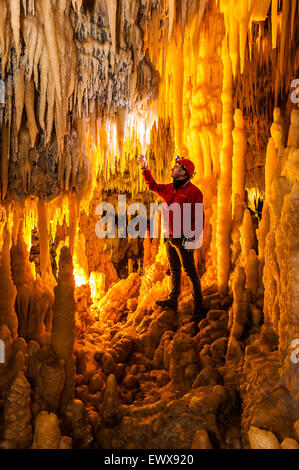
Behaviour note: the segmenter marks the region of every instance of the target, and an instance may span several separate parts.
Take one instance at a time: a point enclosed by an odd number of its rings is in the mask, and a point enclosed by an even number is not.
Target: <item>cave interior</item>
[[[298,38],[299,6],[297,0],[0,0],[0,449],[299,449],[299,343],[299,59]],[[96,232],[99,202],[106,202],[116,207],[116,230],[121,222],[117,207],[118,195],[126,196],[127,205],[140,201],[147,207],[161,200],[146,188],[136,157],[141,153],[147,157],[149,167],[159,183],[168,183],[175,154],[193,160],[197,171],[192,181],[204,194],[205,222],[202,247],[195,250],[196,269],[201,280],[205,313],[196,325],[192,320],[192,295],[187,276],[183,274],[178,311],[157,308],[154,300],[167,297],[170,284],[165,246],[160,236],[99,238]]]

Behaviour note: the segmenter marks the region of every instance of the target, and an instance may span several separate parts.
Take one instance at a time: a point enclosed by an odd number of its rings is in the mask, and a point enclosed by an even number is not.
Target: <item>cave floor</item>
[[[247,435],[250,425],[261,426],[274,431],[280,438],[293,437],[292,419],[295,415],[289,411],[293,407],[287,390],[280,384],[278,350],[273,350],[266,354],[258,348],[256,329],[248,330],[244,336],[243,350],[230,342],[228,325],[232,299],[229,295],[223,298],[214,291],[204,293],[205,315],[197,326],[190,320],[191,301],[188,297],[180,302],[178,312],[157,308],[153,310],[137,325],[125,311],[120,322],[98,320],[78,331],[75,344],[76,368],[76,398],[84,403],[89,433],[73,438],[74,445],[80,447],[92,447],[110,449],[149,449],[224,448],[235,449],[248,447]]]

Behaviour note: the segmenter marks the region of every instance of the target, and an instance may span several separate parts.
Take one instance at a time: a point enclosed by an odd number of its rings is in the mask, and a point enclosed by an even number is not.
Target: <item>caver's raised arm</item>
[[[150,170],[148,168],[142,170],[143,177],[146,184],[151,191],[157,194],[163,198],[165,191],[169,185],[170,184],[158,184],[155,180]]]

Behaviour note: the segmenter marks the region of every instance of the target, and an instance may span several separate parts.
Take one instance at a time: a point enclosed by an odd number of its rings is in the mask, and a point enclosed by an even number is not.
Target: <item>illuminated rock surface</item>
[[[293,449],[299,447],[299,371],[295,348],[299,348],[298,291],[299,115],[296,90],[291,83],[298,68],[297,26],[298,3],[289,1],[179,0],[93,0],[0,0],[0,144],[1,148],[0,261],[0,338],[5,344],[5,362],[0,364],[0,448],[210,449],[271,448]],[[195,252],[196,266],[202,282],[204,310],[197,326],[191,319],[193,310],[191,289],[184,273],[178,312],[157,308],[155,300],[167,297],[170,285],[165,247],[160,239],[118,237],[123,215],[117,205],[119,195],[126,195],[127,203],[142,202],[148,207],[159,200],[147,191],[134,157],[145,152],[155,178],[162,183],[170,182],[170,171],[175,153],[192,159],[197,170],[193,181],[204,194],[205,226],[202,248]],[[99,217],[96,209],[101,200],[116,207],[116,237],[99,239],[95,230]]]

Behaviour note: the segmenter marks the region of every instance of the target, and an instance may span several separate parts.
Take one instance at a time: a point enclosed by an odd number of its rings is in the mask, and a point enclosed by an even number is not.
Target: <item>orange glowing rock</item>
[[[138,296],[139,289],[141,280],[137,273],[131,273],[127,279],[122,279],[110,289],[104,297],[99,302],[97,310],[100,318],[107,322],[110,320],[115,322],[119,321],[125,312],[127,305],[127,300]]]

